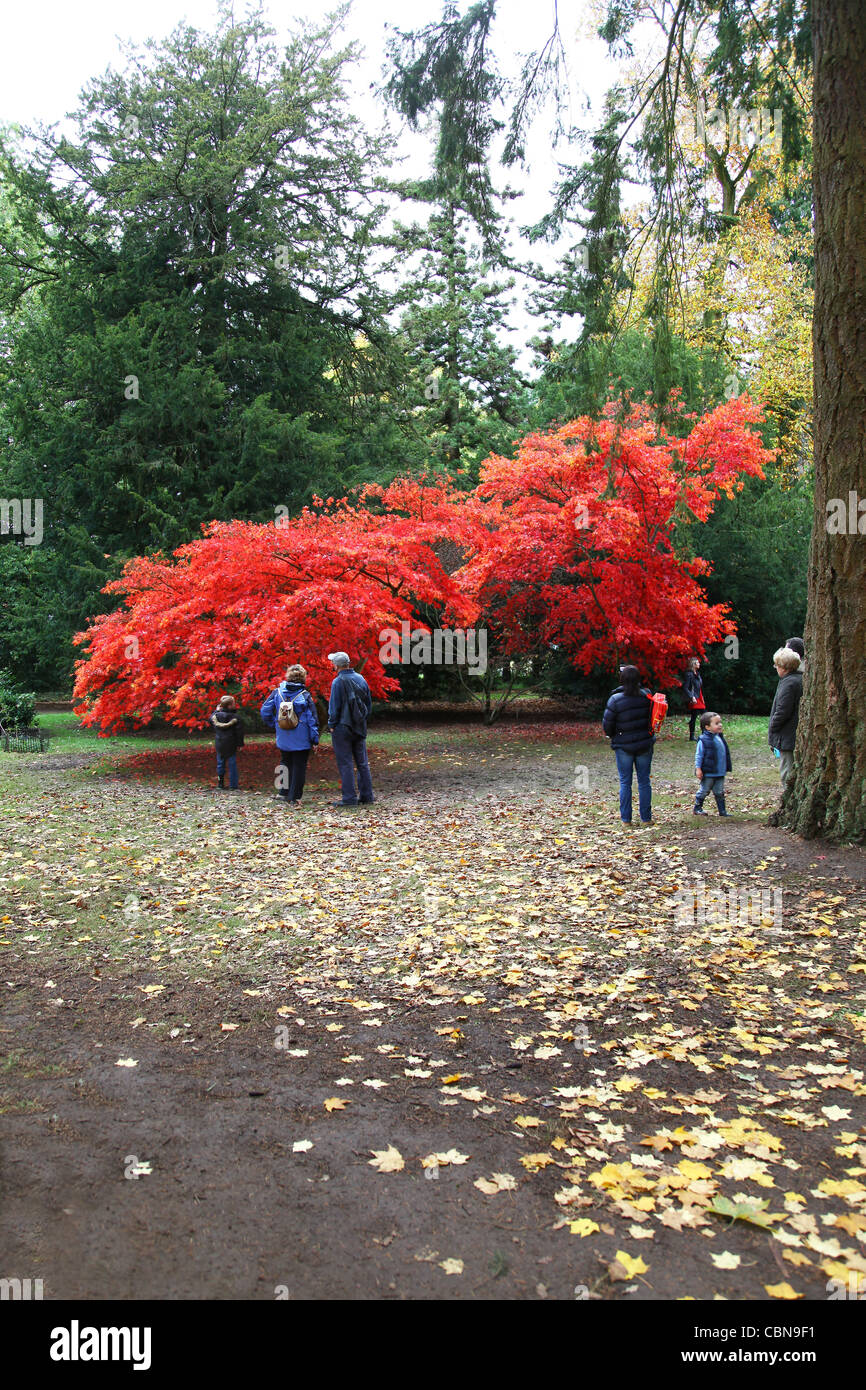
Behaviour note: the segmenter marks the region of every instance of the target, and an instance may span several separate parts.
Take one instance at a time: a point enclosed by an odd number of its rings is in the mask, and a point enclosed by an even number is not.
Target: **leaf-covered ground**
[[[47,1296],[266,1297],[290,1296],[821,1299],[866,1288],[866,1144],[863,1059],[866,892],[863,852],[802,843],[763,824],[778,795],[762,720],[725,721],[735,763],[727,820],[692,817],[693,759],[681,720],[671,719],[654,757],[654,828],[620,827],[612,755],[594,725],[377,727],[370,741],[377,804],[351,813],[334,810],[334,758],[324,746],[299,811],[272,801],[273,747],[264,739],[243,751],[241,792],[214,791],[211,748],[199,741],[95,741],[54,717],[62,736],[46,758],[0,758],[3,884],[0,1110],[5,1114],[3,1241],[28,1277],[44,1277]]]

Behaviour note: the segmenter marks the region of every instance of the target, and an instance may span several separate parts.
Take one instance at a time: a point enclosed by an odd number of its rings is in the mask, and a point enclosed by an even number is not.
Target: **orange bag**
[[[656,733],[666,718],[668,710],[668,704],[666,696],[660,692],[648,697],[652,705],[650,720],[650,730],[652,734]]]

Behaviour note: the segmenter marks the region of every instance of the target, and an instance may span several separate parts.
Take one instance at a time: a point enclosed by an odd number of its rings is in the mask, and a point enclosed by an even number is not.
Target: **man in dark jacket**
[[[614,691],[608,701],[603,717],[603,731],[610,739],[615,754],[620,781],[620,815],[624,825],[632,824],[632,785],[633,773],[637,774],[640,819],[643,824],[652,824],[650,771],[655,736],[651,731],[650,722],[652,707],[651,693],[639,685],[639,672],[635,666],[623,666],[620,671],[623,684]]]
[[[328,714],[328,723],[341,780],[342,799],[332,804],[339,807],[350,807],[374,802],[374,797],[366,747],[367,722],[372,708],[371,692],[365,679],[352,668],[349,657],[346,652],[335,652],[327,655],[337,673],[331,685]],[[357,768],[358,787],[355,786],[355,768]]]
[[[780,752],[780,774],[783,792],[793,767],[793,750],[795,745],[803,680],[798,652],[786,647],[776,651],[773,660],[779,679],[770,714],[768,737],[770,747]]]
[[[244,746],[244,725],[237,713],[237,707],[233,696],[227,695],[222,697],[210,720],[215,732],[215,744],[217,764],[217,784],[220,789],[225,790],[225,772],[227,766],[229,774],[229,789],[237,789],[238,785],[237,751]]]

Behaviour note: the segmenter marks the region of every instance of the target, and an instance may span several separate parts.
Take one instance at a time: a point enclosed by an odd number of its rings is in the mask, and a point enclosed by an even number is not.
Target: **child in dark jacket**
[[[237,789],[238,785],[237,751],[244,746],[244,728],[243,721],[237,713],[237,706],[233,696],[226,695],[221,698],[218,706],[211,717],[210,722],[215,732],[215,742],[217,765],[217,784],[220,789],[225,790],[225,772],[227,767],[229,775],[229,789]]]
[[[699,782],[692,814],[704,815],[703,802],[711,790],[715,798],[720,816],[727,816],[725,801],[725,774],[732,771],[732,762],[729,748],[722,734],[722,720],[720,715],[711,711],[705,711],[700,718],[701,737],[698,741],[695,758],[695,769]]]

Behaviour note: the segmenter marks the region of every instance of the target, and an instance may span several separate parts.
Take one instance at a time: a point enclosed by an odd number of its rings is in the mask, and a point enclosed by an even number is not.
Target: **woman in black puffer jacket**
[[[632,788],[633,772],[637,774],[640,819],[642,824],[652,824],[650,770],[655,739],[650,726],[652,707],[651,692],[640,686],[639,672],[635,666],[623,666],[620,670],[622,685],[615,690],[608,701],[603,717],[603,730],[611,740],[611,746],[615,754],[620,780],[620,813],[623,824],[630,825],[632,821]]]

